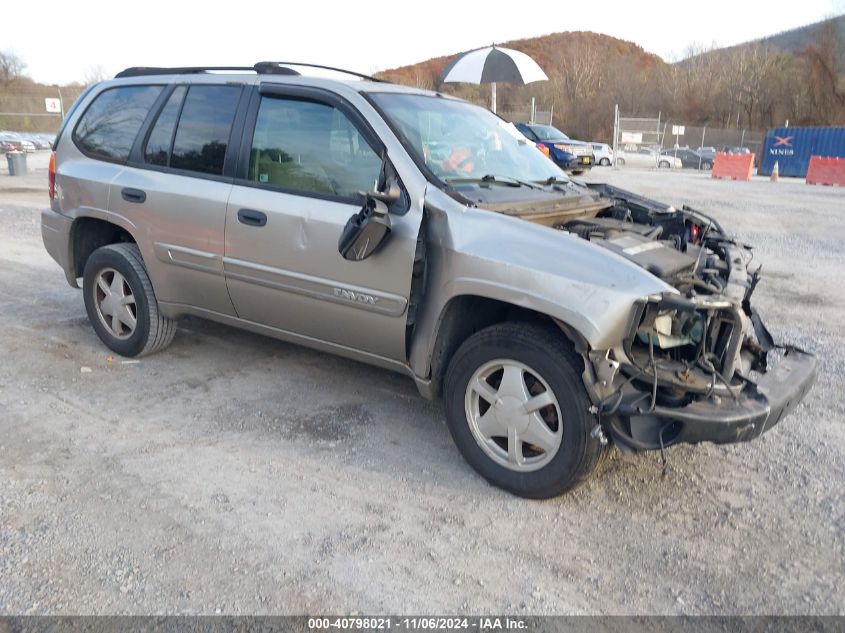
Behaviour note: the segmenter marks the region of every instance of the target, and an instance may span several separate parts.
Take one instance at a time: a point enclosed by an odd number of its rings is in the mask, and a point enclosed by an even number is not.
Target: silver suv
[[[605,185],[585,185],[570,179],[514,127],[481,107],[438,93],[392,85],[368,78],[337,80],[302,76],[303,64],[260,63],[253,68],[132,68],[86,91],[70,111],[55,145],[50,174],[51,208],[42,213],[43,242],[74,288],[81,286],[90,323],[105,345],[119,355],[138,356],[162,350],[173,339],[179,317],[191,314],[376,365],[410,376],[424,398],[442,398],[451,434],[465,459],[490,482],[524,497],[544,498],[572,489],[593,472],[612,444],[625,451],[659,450],[680,443],[747,441],[767,431],[797,406],[815,379],[816,358],[796,348],[776,345],[749,301],[760,275],[750,267],[750,248],[732,239],[715,220],[687,207],[678,209]]]

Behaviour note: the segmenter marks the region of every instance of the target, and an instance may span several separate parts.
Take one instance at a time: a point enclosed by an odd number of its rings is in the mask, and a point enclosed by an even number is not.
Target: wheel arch
[[[585,337],[574,327],[559,319],[534,309],[517,305],[500,299],[474,294],[464,294],[451,297],[441,311],[434,334],[428,364],[429,386],[426,394],[432,398],[441,397],[443,389],[443,380],[450,362],[455,353],[462,343],[475,333],[490,326],[506,322],[520,322],[546,324],[560,332],[562,336],[572,344],[574,349],[585,361],[585,371],[588,366],[587,355],[590,347]]]
[[[82,216],[75,218],[71,226],[69,239],[70,243],[70,271],[75,280],[83,275],[85,264],[92,253],[100,247],[117,243],[133,243],[137,244],[137,240],[130,230],[118,223],[102,218],[90,216]]]

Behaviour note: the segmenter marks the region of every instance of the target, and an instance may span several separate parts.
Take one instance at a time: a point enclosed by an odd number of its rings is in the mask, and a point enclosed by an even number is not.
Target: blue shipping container
[[[811,156],[836,157],[845,157],[845,127],[790,127],[772,129],[768,131],[765,141],[761,168],[757,171],[760,175],[770,176],[776,160],[778,163],[779,175],[805,178]]]

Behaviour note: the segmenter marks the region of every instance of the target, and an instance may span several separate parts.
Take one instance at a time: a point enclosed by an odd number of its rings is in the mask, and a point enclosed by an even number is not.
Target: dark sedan
[[[680,148],[676,149],[671,149],[663,150],[661,154],[669,156],[676,156],[681,162],[683,168],[696,169],[712,169],[713,159],[702,155],[693,150],[686,148]]]

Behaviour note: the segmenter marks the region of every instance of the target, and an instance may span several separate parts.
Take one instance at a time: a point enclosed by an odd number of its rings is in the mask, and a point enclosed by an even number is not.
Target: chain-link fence
[[[31,88],[23,91],[12,89],[0,89],[0,131],[20,132],[49,133],[55,134],[58,130],[65,112],[84,90],[84,86]]]
[[[682,147],[694,149],[702,147],[710,147],[720,151],[727,148],[734,148],[745,147],[759,157],[761,155],[765,132],[760,132],[743,129],[731,129],[701,126],[692,126],[670,120],[663,123],[664,128],[662,148]]]
[[[552,125],[553,110],[545,110],[533,100],[525,104],[506,104],[502,107],[498,108],[498,115],[509,122],[518,123],[534,123],[546,125]]]
[[[628,117],[620,114],[617,109],[615,116],[613,143],[616,164],[646,164],[642,156],[649,155],[659,156],[660,152],[671,150],[689,150],[707,158],[698,162],[698,165],[712,165],[713,156],[716,152],[729,151],[736,151],[740,148],[746,148],[756,155],[758,165],[762,155],[765,132],[738,128],[734,129],[695,125],[689,125],[682,121],[658,117]],[[696,166],[696,161],[691,159],[682,161],[684,167]],[[659,158],[655,158],[655,165],[660,164]],[[637,154],[636,158],[630,154]]]

